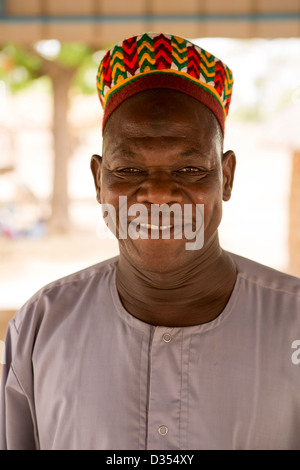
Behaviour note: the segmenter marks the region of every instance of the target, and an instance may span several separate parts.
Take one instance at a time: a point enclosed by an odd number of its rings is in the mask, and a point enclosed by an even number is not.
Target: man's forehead
[[[137,142],[142,139],[148,139],[148,145],[152,139],[160,139],[171,144],[176,141],[186,140],[197,143],[204,139],[206,139],[213,133],[218,133],[222,136],[219,124],[213,113],[205,106],[193,98],[182,93],[170,90],[149,90],[141,93],[130,98],[120,105],[110,117],[104,131],[104,140],[109,136],[109,140],[112,146],[116,145],[119,141],[128,143]]]
[[[122,113],[121,106],[110,119],[104,131],[103,148],[103,155],[109,153],[110,157],[129,160],[137,160],[143,154],[163,153],[171,156],[183,158],[190,158],[202,156],[205,157],[211,154],[222,150],[223,137],[217,120],[211,115],[198,121],[194,119],[188,114],[183,118],[182,110],[177,110],[179,114],[171,115],[168,112],[164,119],[158,120],[158,125],[154,127],[152,119],[149,121],[147,113],[144,109],[143,120],[136,117],[133,121],[129,122],[125,119],[126,115]],[[204,111],[204,114],[210,111]],[[181,119],[177,119],[178,115]]]

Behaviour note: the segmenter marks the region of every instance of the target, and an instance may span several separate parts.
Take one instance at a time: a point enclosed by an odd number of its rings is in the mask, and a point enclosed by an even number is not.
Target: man
[[[6,359],[2,381],[1,443],[3,449],[168,449],[300,449],[300,367],[298,359],[300,328],[300,280],[224,251],[219,245],[218,234],[223,202],[230,198],[235,168],[234,151],[223,152],[224,125],[231,98],[232,78],[230,69],[214,56],[186,40],[169,35],[152,33],[127,39],[107,52],[99,68],[97,79],[99,95],[104,108],[103,127],[103,157],[93,155],[91,163],[98,200],[109,214],[107,220],[119,239],[120,256],[49,284],[33,296],[10,323],[6,341]],[[164,211],[174,205],[183,210],[178,224],[178,211],[171,212],[168,224],[163,219]],[[188,246],[202,229],[204,237],[201,246]],[[154,207],[161,209],[155,222],[151,219]],[[196,210],[204,206],[204,224]],[[185,229],[189,224],[190,232],[183,230],[181,237],[176,235],[178,227]],[[187,220],[182,216],[187,206],[190,210]],[[126,217],[120,215],[126,202]]]

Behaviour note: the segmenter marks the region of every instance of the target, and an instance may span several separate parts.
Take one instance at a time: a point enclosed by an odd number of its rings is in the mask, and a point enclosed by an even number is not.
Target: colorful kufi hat
[[[232,92],[233,79],[231,70],[215,56],[189,41],[180,37],[167,34],[151,33],[132,37],[119,43],[106,53],[99,66],[97,76],[97,91],[104,111],[102,128],[104,129],[108,119],[115,109],[126,99],[142,91],[157,88],[165,88],[179,91],[193,97],[202,103],[213,112],[220,124],[224,135],[225,120],[229,109]]]

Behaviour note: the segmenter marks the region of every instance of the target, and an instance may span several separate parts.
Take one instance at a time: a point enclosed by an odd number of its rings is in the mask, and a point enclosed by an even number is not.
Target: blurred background
[[[235,83],[231,108],[226,127],[225,150],[234,149],[238,161],[232,199],[224,205],[224,213],[220,231],[223,248],[291,274],[300,276],[300,5],[298,0],[209,0],[84,0],[0,0],[0,340],[4,340],[7,322],[26,300],[46,283],[115,255],[118,251],[116,239],[106,237],[89,165],[92,153],[101,153],[101,126],[102,112],[96,92],[96,70],[105,50],[125,37],[149,31],[177,34],[192,40],[223,60],[233,71]]]

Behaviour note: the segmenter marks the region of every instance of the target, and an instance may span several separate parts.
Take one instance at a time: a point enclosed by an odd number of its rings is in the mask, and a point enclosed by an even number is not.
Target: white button
[[[169,342],[172,340],[172,337],[170,333],[164,333],[162,337],[164,342],[168,343]]]
[[[162,426],[159,426],[158,431],[159,434],[163,436],[167,434],[168,432],[168,427],[164,425],[160,425]]]

